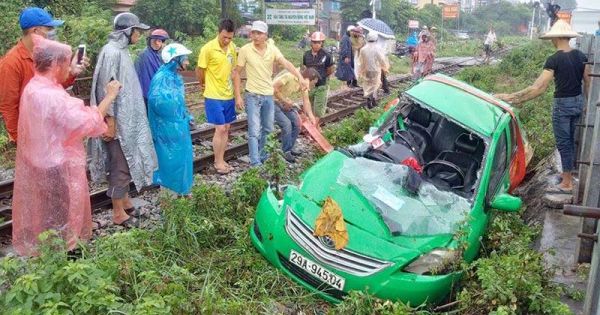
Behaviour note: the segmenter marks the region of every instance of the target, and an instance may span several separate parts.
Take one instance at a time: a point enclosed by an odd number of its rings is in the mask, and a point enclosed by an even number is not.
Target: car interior
[[[453,191],[464,197],[472,196],[485,149],[485,143],[481,137],[445,117],[414,102],[409,101],[398,107],[377,132],[382,135],[389,132],[392,138],[379,147],[368,149],[362,156],[371,159],[386,162],[408,164],[421,173],[422,179],[432,183],[441,189]],[[413,163],[406,163],[410,158],[414,159]],[[414,161],[418,162],[415,168]]]

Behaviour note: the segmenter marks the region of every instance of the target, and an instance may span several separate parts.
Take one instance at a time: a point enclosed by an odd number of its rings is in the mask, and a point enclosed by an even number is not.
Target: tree
[[[138,15],[142,21],[149,25],[164,28],[171,34],[175,34],[179,32],[191,35],[203,35],[205,18],[210,17],[219,18],[221,14],[219,1],[209,0],[182,0],[178,1],[172,0],[138,0],[137,4],[132,8],[132,12]],[[231,19],[239,26],[242,20],[237,8],[237,1],[228,0],[226,7],[226,14]]]

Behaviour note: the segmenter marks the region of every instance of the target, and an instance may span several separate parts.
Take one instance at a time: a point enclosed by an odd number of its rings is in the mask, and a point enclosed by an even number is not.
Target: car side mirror
[[[492,208],[507,212],[516,212],[520,210],[522,203],[521,198],[513,196],[506,193],[502,193],[495,196],[491,203],[491,208]]]

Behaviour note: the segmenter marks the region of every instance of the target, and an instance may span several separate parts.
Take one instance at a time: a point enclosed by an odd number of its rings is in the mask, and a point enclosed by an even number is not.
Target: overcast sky
[[[600,10],[600,1],[598,0],[577,0],[578,7],[581,8],[596,9]]]
[[[577,3],[579,8],[595,9],[600,10],[600,0],[576,0]],[[530,2],[530,0],[518,0],[521,2]],[[545,0],[544,3],[546,2]]]

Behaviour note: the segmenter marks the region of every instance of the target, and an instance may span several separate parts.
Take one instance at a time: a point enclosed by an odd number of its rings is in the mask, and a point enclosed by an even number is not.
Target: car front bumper
[[[295,241],[288,233],[286,229],[286,209],[279,206],[278,200],[268,188],[263,194],[258,205],[254,224],[250,227],[250,235],[252,243],[263,256],[272,264],[298,283],[327,300],[336,303],[341,301],[351,290],[365,291],[380,298],[403,302],[415,306],[424,303],[438,304],[449,294],[452,287],[460,278],[460,273],[454,273],[446,275],[427,276],[408,273],[402,271],[403,263],[392,261],[389,266],[377,272],[367,276],[358,276],[333,267],[320,260]],[[343,290],[339,290],[319,279],[290,261],[289,257],[292,250],[317,263],[332,273],[345,279],[345,284]],[[348,233],[352,233],[351,226]]]

